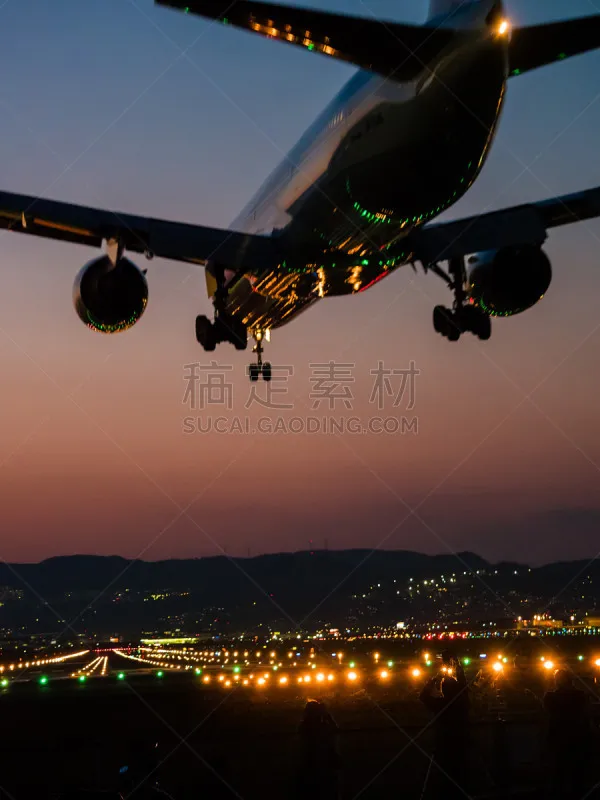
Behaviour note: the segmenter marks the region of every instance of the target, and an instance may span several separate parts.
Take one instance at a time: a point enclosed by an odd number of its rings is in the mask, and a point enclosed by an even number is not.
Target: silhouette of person
[[[310,699],[306,704],[302,721],[299,728],[301,751],[299,779],[299,797],[315,799],[324,798],[335,800],[339,797],[339,778],[340,760],[336,742],[338,727],[328,711],[324,703]]]
[[[467,775],[467,761],[469,718],[469,703],[468,688],[464,672],[459,662],[445,653],[443,659],[445,663],[444,674],[433,678],[425,685],[420,695],[420,700],[434,715],[435,745],[433,758],[436,769],[432,773],[433,796],[447,798],[464,798]]]
[[[545,693],[543,704],[548,716],[547,747],[554,796],[560,798],[580,798],[584,792],[588,763],[591,757],[591,728],[588,701],[586,693],[574,687],[572,675],[566,670],[560,669],[555,672],[555,690]]]

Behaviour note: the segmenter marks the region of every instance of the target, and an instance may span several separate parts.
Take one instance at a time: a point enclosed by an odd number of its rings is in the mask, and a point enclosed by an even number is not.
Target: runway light
[[[415,668],[411,670],[412,677],[416,678],[419,678],[421,675],[421,670],[417,668]]]
[[[554,663],[551,661],[544,661],[543,666],[545,669],[549,671],[550,670],[554,667]]]
[[[124,680],[125,678],[125,673],[123,672],[119,672],[117,676],[117,679],[120,680]]]
[[[594,662],[596,666],[600,667],[600,658],[599,658]]]
[[[42,685],[46,685],[48,682],[48,677],[46,676],[41,676],[39,680],[39,683]]]
[[[498,673],[499,673],[503,671],[503,664],[499,661],[498,661],[493,664],[493,670]]]
[[[355,662],[353,661],[349,663],[349,666],[352,670],[355,666]]]
[[[582,655],[578,655],[577,657],[578,661],[582,661],[584,660],[584,656]]]
[[[81,682],[82,683],[86,681],[86,676],[84,675],[80,675],[78,679],[80,683]]]
[[[4,688],[6,688],[9,684],[9,683],[8,679],[5,678],[0,681],[0,685]]]
[[[161,670],[159,670],[156,674],[156,675],[158,678],[162,678],[164,676],[164,672]]]
[[[382,670],[380,673],[380,678],[384,680],[388,678],[389,676],[389,674],[387,670]]]
[[[265,679],[261,677],[261,678],[258,679],[257,684],[261,686],[263,686],[265,683]]]
[[[357,676],[356,672],[352,671],[350,671],[347,676],[349,681],[356,681],[357,677]]]
[[[279,680],[280,685],[284,685],[288,683],[288,679],[286,676],[282,676]]]
[[[319,682],[323,682],[325,679],[325,677],[323,673],[319,673],[318,675],[317,673],[316,680]]]

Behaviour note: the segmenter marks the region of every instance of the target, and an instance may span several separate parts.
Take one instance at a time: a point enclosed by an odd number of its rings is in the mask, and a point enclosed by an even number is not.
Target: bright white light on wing
[[[503,36],[507,34],[509,32],[510,28],[510,24],[508,20],[502,20],[499,26],[498,31],[499,35]]]

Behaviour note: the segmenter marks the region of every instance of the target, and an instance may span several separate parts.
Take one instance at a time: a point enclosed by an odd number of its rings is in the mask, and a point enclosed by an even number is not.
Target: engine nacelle
[[[496,251],[489,251],[477,254],[468,259],[467,268],[468,282],[468,296],[481,310],[493,317],[505,317],[515,315],[531,308],[543,298],[552,281],[552,270],[550,261],[542,249],[534,245],[527,245],[519,247],[511,247]]]
[[[138,267],[126,258],[120,258],[115,267],[108,256],[102,256],[91,261],[82,268],[76,277],[73,290],[73,299],[76,312],[82,321],[93,330],[105,333],[116,333],[132,327],[141,317],[146,307],[148,299],[148,287],[145,275]]]

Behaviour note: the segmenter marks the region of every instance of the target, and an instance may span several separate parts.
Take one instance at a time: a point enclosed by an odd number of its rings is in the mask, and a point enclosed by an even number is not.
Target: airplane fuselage
[[[361,292],[409,260],[412,254],[398,246],[410,231],[431,221],[459,200],[471,186],[485,163],[500,117],[508,74],[508,39],[482,29],[457,33],[456,41],[437,55],[413,81],[400,83],[363,70],[353,76],[293,148],[230,227],[236,231],[280,237],[285,251],[306,253],[302,269],[282,263],[278,269],[242,278],[230,286],[228,310],[246,323],[251,332],[279,327],[323,296]],[[339,253],[344,267],[332,267],[331,253]],[[321,264],[323,253],[329,253],[327,268]],[[394,243],[395,258],[390,261],[388,249]]]

